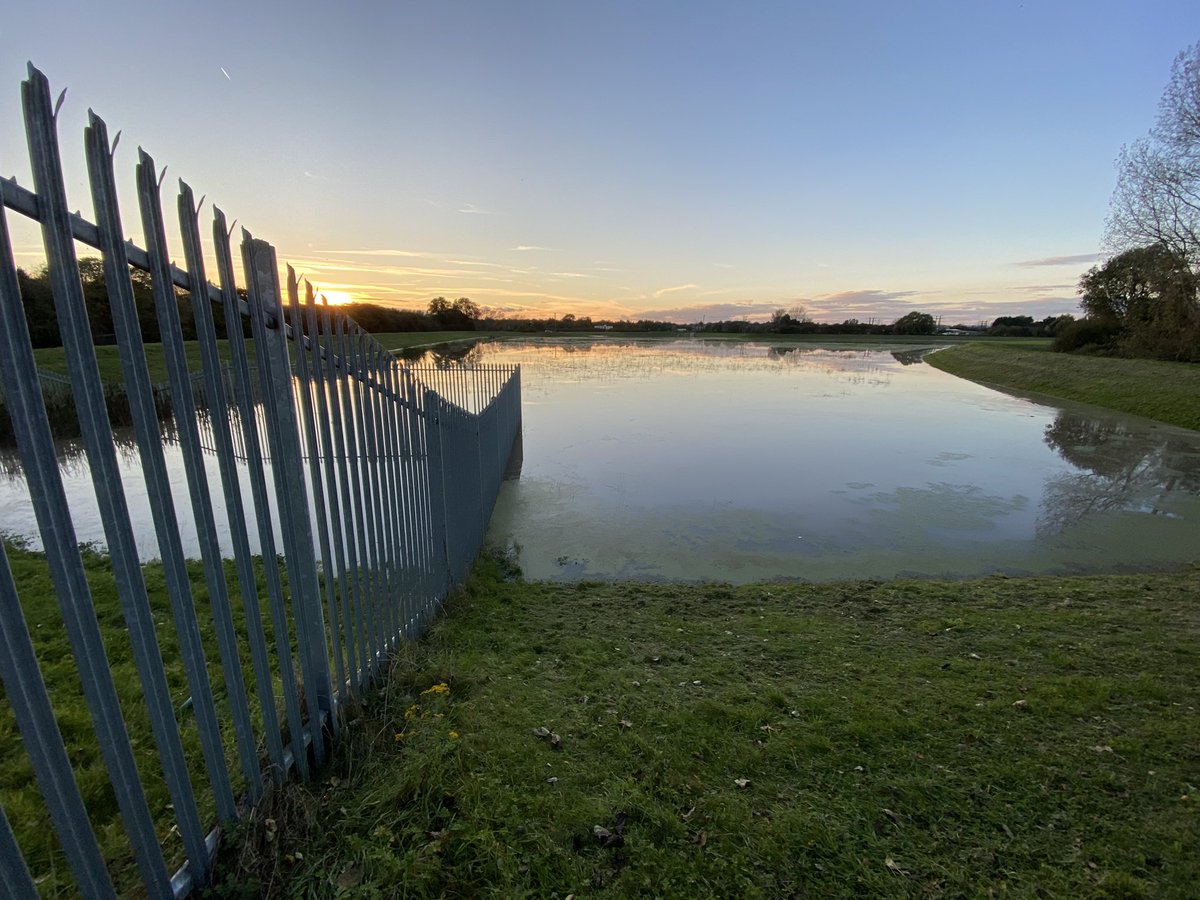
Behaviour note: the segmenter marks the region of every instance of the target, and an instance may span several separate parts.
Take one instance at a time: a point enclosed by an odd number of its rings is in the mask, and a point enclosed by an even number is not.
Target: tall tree
[[[1134,247],[1162,244],[1186,261],[1195,270],[1200,271],[1200,41],[1179,53],[1172,66],[1170,79],[1160,100],[1157,122],[1147,136],[1123,148],[1118,159],[1118,183],[1111,201],[1105,239],[1112,251],[1117,252]]]

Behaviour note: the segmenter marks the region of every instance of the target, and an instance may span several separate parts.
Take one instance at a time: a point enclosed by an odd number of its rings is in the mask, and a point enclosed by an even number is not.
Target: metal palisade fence
[[[197,203],[183,182],[176,202],[185,266],[171,264],[155,163],[139,150],[137,192],[145,249],[125,240],[116,197],[112,144],[103,120],[91,113],[84,144],[96,222],[69,212],[48,80],[32,66],[21,90],[35,190],[0,178],[0,381],[38,525],[42,549],[90,725],[83,748],[77,727],[65,743],[57,694],[51,700],[28,611],[6,549],[0,557],[0,718],[14,722],[61,849],[31,855],[22,848],[24,825],[0,808],[0,895],[36,896],[49,868],[63,858],[83,896],[115,896],[133,866],[143,891],[153,897],[179,897],[209,882],[220,830],[241,818],[292,771],[309,779],[346,723],[345,705],[370,685],[400,641],[417,636],[478,555],[501,480],[520,433],[520,372],[513,366],[426,373],[405,367],[350,319],[316,300],[310,284],[281,278],[273,247],[241,231],[245,297],[236,288],[229,227],[221,210],[213,210],[210,248],[218,283],[207,281]],[[106,540],[105,566],[119,598],[120,628],[144,703],[130,705],[107,653],[111,643],[89,579],[95,560],[77,543],[23,306],[5,209],[39,222],[70,383]],[[99,249],[132,426],[159,553],[153,588],[139,557],[82,292],[75,241]],[[150,272],[174,416],[164,424],[150,377],[130,275],[131,266]],[[81,789],[78,757],[91,753],[104,768],[113,822],[102,823]],[[190,292],[201,361],[200,373],[190,372],[176,288]],[[177,447],[186,476],[186,499],[173,491],[164,447]],[[194,521],[201,560],[186,560],[179,523]],[[97,835],[115,830],[123,837],[118,861]],[[218,337],[214,306],[230,324],[223,343]],[[146,741],[130,739],[136,716],[146,728]],[[219,525],[233,556],[223,559]],[[148,794],[170,800],[152,810]],[[205,467],[215,454],[219,478]]]

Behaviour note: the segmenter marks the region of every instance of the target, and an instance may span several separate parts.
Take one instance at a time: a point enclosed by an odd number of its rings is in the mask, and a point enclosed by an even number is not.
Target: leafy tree
[[[1160,100],[1157,122],[1147,136],[1123,148],[1118,159],[1118,183],[1111,201],[1106,240],[1114,251],[1155,244],[1163,244],[1195,269],[1200,268],[1200,46],[1199,42],[1179,52],[1172,66],[1170,79]]]
[[[1164,243],[1124,251],[1100,266],[1093,266],[1080,278],[1081,307],[1091,318],[1112,323],[1125,352],[1133,355],[1185,360],[1200,359],[1200,280],[1182,255]]]
[[[437,297],[430,301],[428,309],[429,315],[437,321],[440,327],[449,330],[475,330],[476,322],[480,317],[480,309],[474,302],[464,297],[451,302],[444,297]]]
[[[911,334],[915,335],[936,333],[936,319],[930,314],[917,311],[913,311],[903,316],[893,324],[892,329],[896,334]]]

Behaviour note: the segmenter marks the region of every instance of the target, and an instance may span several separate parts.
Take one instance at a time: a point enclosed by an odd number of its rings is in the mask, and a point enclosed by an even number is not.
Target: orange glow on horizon
[[[354,295],[345,291],[320,289],[316,291],[318,297],[324,297],[329,305],[343,305],[358,302],[358,298]]]

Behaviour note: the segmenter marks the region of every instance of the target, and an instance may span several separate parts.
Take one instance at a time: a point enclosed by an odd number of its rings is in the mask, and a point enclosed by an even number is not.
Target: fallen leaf
[[[632,729],[633,724],[630,720],[626,719],[621,719],[619,722],[619,727],[626,729]]]
[[[546,739],[550,737],[551,733],[548,729],[542,726],[533,729],[534,736],[540,739]]]
[[[1021,709],[1027,708],[1028,704],[1028,701],[1024,699],[1016,700],[1012,705],[1016,708]]]
[[[737,778],[733,780],[737,787],[741,789],[745,789],[750,783],[749,779],[743,778]]]
[[[558,751],[562,749],[562,738],[556,733],[551,733],[549,737],[550,744],[553,750]]]
[[[908,872],[900,867],[891,857],[885,857],[885,864],[887,868],[895,873],[903,876],[907,876]]]
[[[341,874],[337,880],[337,886],[340,888],[349,888],[357,886],[361,882],[363,875],[363,867],[360,865],[352,865]]]
[[[556,776],[552,776],[547,779],[547,783],[552,785],[558,783],[558,779]]]

